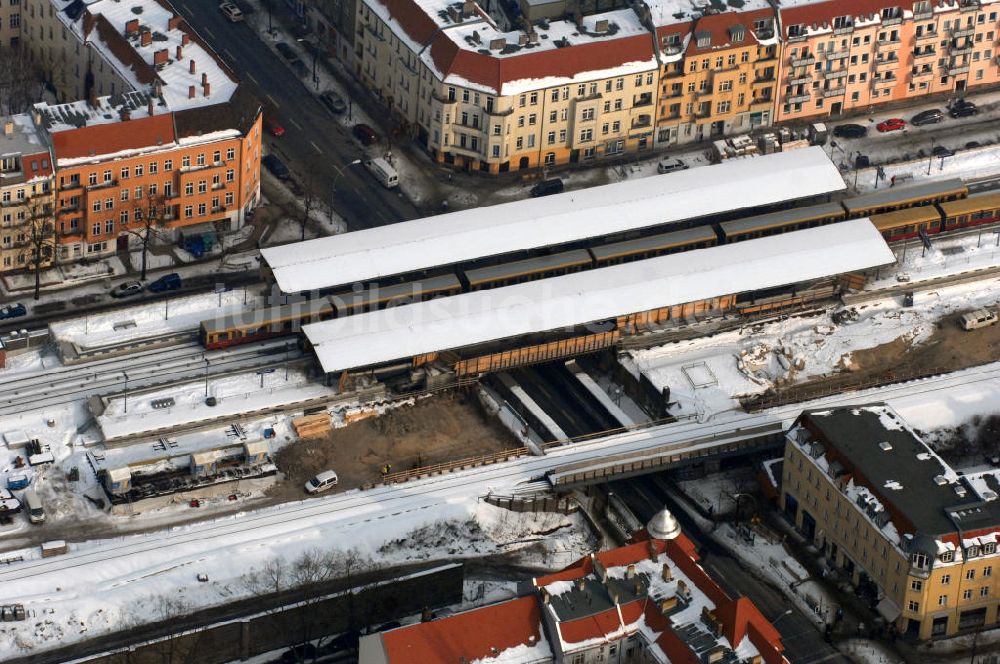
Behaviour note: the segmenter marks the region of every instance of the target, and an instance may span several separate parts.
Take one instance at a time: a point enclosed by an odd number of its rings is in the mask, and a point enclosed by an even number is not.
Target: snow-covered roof
[[[892,263],[894,255],[867,218],[764,238],[661,257],[485,291],[480,291],[306,325],[304,329],[324,369],[328,373],[533,333],[571,327],[633,313],[721,296],[726,294],[770,288]]]
[[[743,160],[730,160],[722,164],[489,207],[473,209],[262,250],[263,256],[281,290],[289,294],[360,282],[483,258],[672,223],[677,221],[841,191],[846,187],[838,171],[820,146]]]

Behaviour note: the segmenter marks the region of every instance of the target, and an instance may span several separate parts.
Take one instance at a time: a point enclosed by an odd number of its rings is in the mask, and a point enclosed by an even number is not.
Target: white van
[[[335,487],[339,481],[338,477],[335,471],[331,470],[327,470],[320,473],[305,483],[305,492],[312,494],[319,493]]]
[[[41,500],[34,489],[27,489],[23,495],[23,502],[29,518],[29,521],[34,524],[40,524],[45,521],[46,515]]]
[[[383,186],[390,189],[398,186],[398,175],[395,169],[383,158],[375,158],[364,161],[364,166],[376,177]]]
[[[971,330],[990,326],[997,322],[998,318],[996,313],[986,309],[980,309],[963,315],[960,319],[960,325],[965,330]]]

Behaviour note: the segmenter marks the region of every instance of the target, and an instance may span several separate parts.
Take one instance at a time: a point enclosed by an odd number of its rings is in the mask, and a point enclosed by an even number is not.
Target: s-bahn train
[[[496,264],[454,268],[445,273],[400,283],[372,284],[362,290],[337,293],[314,300],[253,311],[253,315],[218,318],[201,324],[201,342],[209,350],[291,333],[304,324],[449,295],[493,288],[680,252],[738,242],[867,216],[888,242],[918,237],[921,232],[929,236],[987,223],[1000,221],[1000,192],[970,195],[962,180],[953,179],[900,188],[893,188],[841,201],[785,210],[731,221],[714,223]]]

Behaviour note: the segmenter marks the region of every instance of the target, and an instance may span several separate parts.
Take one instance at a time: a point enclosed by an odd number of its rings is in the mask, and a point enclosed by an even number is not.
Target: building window
[[[113,181],[112,180],[112,171],[110,170],[105,170],[103,173],[103,180],[105,183]]]
[[[941,578],[941,584],[944,585],[949,585],[950,583],[950,574],[943,574]]]
[[[207,193],[207,181],[205,180],[200,180],[198,183],[198,193],[201,194]]]
[[[943,562],[952,562],[954,559],[954,551],[946,551],[940,555],[940,560]]]
[[[129,214],[128,210],[121,210],[119,217],[119,221],[122,226],[126,226],[129,221]]]
[[[966,571],[965,576],[966,580],[973,580],[975,577],[975,571],[974,569],[970,569]]]
[[[992,572],[992,566],[985,566],[983,570],[982,576],[985,578],[990,577]]]
[[[205,154],[200,152],[197,156],[196,160],[196,164],[199,166],[203,166],[205,163]]]
[[[129,167],[122,167],[120,171],[120,175],[122,179],[128,179],[130,176],[130,171]]]
[[[908,611],[916,613],[919,612],[920,603],[916,601],[910,600],[908,603]]]
[[[586,129],[581,131],[580,136],[580,141],[584,142],[593,141],[593,129]]]
[[[230,183],[234,181],[234,170],[230,169],[229,168],[226,172],[226,183]]]
[[[990,587],[988,586],[982,586],[980,590],[980,596],[982,597],[986,597],[988,596],[990,591]]]
[[[227,192],[225,196],[225,205],[228,207],[232,205],[234,200],[234,196],[232,192]]]
[[[164,170],[165,172],[169,172],[173,170],[173,164],[172,160],[168,159],[164,161]]]
[[[226,153],[226,158],[227,160],[231,160],[235,159],[235,148],[231,147],[228,147]]]
[[[972,597],[972,591],[971,589],[967,589],[963,591],[963,600],[970,600]]]
[[[183,156],[182,159],[182,168],[189,168],[191,163],[190,156]]]
[[[189,218],[193,216],[193,206],[189,205],[187,205],[184,209],[184,214],[185,218]]]
[[[921,580],[917,580],[913,579],[915,580],[911,580],[911,590],[918,592],[922,590],[922,585],[923,585]]]
[[[940,595],[938,599],[938,602],[939,606],[947,606],[948,595]]]
[[[591,108],[582,110],[581,119],[584,121],[593,121],[595,116],[595,109]]]
[[[545,154],[544,160],[544,164],[550,166],[555,164],[555,153],[550,152]]]
[[[198,212],[199,216],[204,216],[206,213],[207,207],[206,203],[199,203],[198,208]]]
[[[101,234],[101,226],[99,222],[95,222],[92,227],[92,235],[93,235],[97,236]]]
[[[189,182],[185,184],[185,195],[188,196],[192,196],[194,192],[194,186],[193,182]]]

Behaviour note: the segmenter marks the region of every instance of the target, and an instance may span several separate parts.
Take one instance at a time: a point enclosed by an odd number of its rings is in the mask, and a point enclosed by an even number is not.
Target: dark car
[[[966,142],[965,147],[967,149],[974,149],[982,146],[981,145],[978,141],[973,141]]]
[[[963,101],[952,106],[949,113],[952,118],[960,118],[974,116],[978,114],[978,108],[971,102]]]
[[[354,135],[365,145],[371,145],[378,141],[378,136],[374,129],[366,124],[356,124],[353,128]]]
[[[955,152],[949,148],[945,146],[941,145],[937,145],[932,149],[932,154],[937,157],[947,157],[954,156]]]
[[[130,282],[123,282],[111,290],[110,295],[115,298],[123,298],[137,295],[145,289],[140,282],[132,281]]]
[[[842,124],[833,128],[833,136],[844,138],[864,138],[867,134],[867,128],[861,125],[855,124]]]
[[[914,115],[910,122],[912,125],[919,126],[938,123],[942,121],[944,117],[943,111],[935,108],[926,110]]]
[[[283,653],[279,661],[282,664],[292,664],[303,661],[311,661],[317,657],[317,649],[312,643],[305,643],[293,647]]]
[[[855,168],[858,169],[868,168],[871,164],[869,156],[862,154],[858,154],[855,159]]]
[[[156,293],[180,289],[182,282],[180,275],[176,273],[171,273],[162,276],[149,284],[147,289],[151,292]]]
[[[272,154],[264,156],[261,161],[266,168],[276,177],[280,179],[287,179],[290,177],[290,173],[286,165],[276,156]]]
[[[355,630],[343,633],[330,640],[323,648],[324,653],[335,653],[347,650],[357,650],[359,645],[360,636],[360,632]]]
[[[0,310],[0,319],[7,319],[21,317],[27,315],[27,309],[22,303],[15,303],[14,304],[4,305]]]
[[[564,189],[564,185],[562,180],[558,178],[545,180],[533,186],[530,191],[531,197],[538,197],[561,193]]]
[[[282,42],[278,42],[275,46],[276,50],[281,54],[281,56],[290,61],[297,58],[297,55],[294,50],[286,43]]]
[[[332,91],[326,91],[320,95],[320,99],[324,105],[328,107],[330,111],[336,114],[344,113],[347,109],[347,106],[345,102],[339,95]]]

